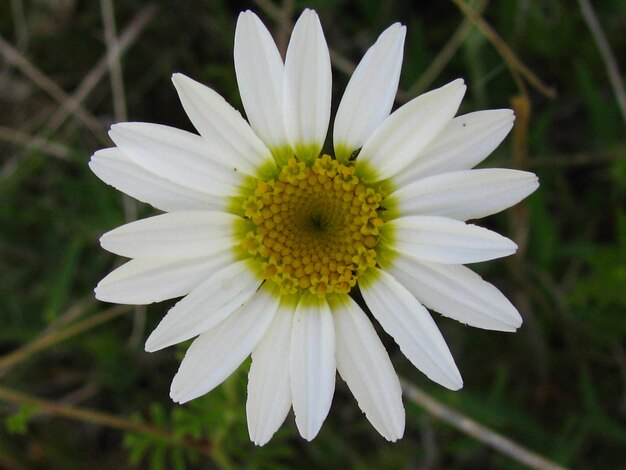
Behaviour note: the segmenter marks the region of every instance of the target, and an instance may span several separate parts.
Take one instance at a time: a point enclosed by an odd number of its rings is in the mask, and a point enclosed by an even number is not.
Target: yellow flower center
[[[339,162],[323,154],[309,165],[292,158],[282,168],[276,178],[268,181],[259,181],[253,193],[247,197],[243,205],[245,215],[252,223],[241,245],[244,250],[260,262],[264,278],[277,284],[282,294],[294,294],[307,290],[322,297],[330,293],[348,293],[356,285],[357,279],[365,270],[376,265],[376,247],[383,222],[378,213],[383,198],[380,193],[362,183],[354,173],[354,167]]]

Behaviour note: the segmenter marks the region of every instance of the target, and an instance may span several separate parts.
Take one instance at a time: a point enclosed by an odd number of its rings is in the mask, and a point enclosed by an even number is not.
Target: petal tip
[[[146,341],[144,348],[145,352],[151,353],[159,350],[159,348],[155,347],[154,343],[155,342],[151,341],[152,336],[150,336]]]
[[[465,82],[463,78],[459,77],[451,81],[448,85],[448,86],[461,88],[466,88],[466,86]]]
[[[163,331],[159,328],[160,324],[149,336],[146,340],[144,347],[145,351],[150,353],[158,351],[177,343],[172,343],[166,340],[168,339],[162,337],[161,331]]]
[[[406,32],[406,26],[399,22],[395,22],[384,31],[381,35],[387,33],[385,32],[396,34],[400,36],[404,35]]]
[[[513,307],[512,308],[511,314],[508,319],[509,321],[507,325],[511,328],[510,329],[505,331],[510,332],[514,332],[521,327],[523,323],[523,319],[518,310]]]
[[[104,301],[101,297],[101,290],[99,285],[97,285],[93,290],[95,298],[100,301]]]
[[[540,184],[538,176],[534,174],[532,174],[532,179],[531,186],[532,188],[529,194],[531,194],[537,190],[539,188]]]
[[[427,375],[429,378],[442,386],[452,391],[457,391],[461,389],[464,385],[463,380],[459,371],[455,364],[451,363],[446,366],[447,367],[440,368],[439,372],[438,377]]]
[[[102,280],[94,289],[94,294],[96,299],[102,302],[111,303],[128,303],[126,302],[119,302],[110,294],[112,293],[106,291],[106,285],[102,285]]]
[[[448,388],[453,391],[457,391],[464,387],[462,386],[464,385],[462,380],[457,381],[459,382],[454,382],[451,387]]]
[[[394,443],[403,438],[404,432],[404,425],[403,425],[401,430],[400,431],[396,431],[392,434],[383,435],[384,438],[389,442]]]
[[[184,391],[184,386],[182,391],[180,385],[177,381],[177,378],[179,378],[178,372],[174,377],[171,384],[169,396],[174,402],[179,404],[183,404],[190,401],[189,393],[185,394]]]
[[[393,443],[403,438],[405,430],[406,422],[405,414],[403,408],[403,412],[401,416],[401,420],[390,423],[384,433],[381,432],[381,435],[388,441]]]
[[[160,348],[158,346],[154,336],[154,331],[147,339],[145,343],[144,348],[145,351],[150,353],[158,351]]]
[[[111,251],[104,245],[108,245],[108,243],[109,237],[107,237],[108,233],[104,233],[99,239],[99,243],[102,248],[108,251]]]
[[[172,74],[171,79],[175,87],[177,88],[183,84],[193,82],[193,80],[189,77],[180,72],[176,72]]]
[[[310,442],[317,436],[318,432],[307,432],[303,434],[300,435],[308,442]]]
[[[463,380],[457,368],[455,371],[451,371],[453,374],[446,374],[447,379],[445,383],[440,384],[452,391],[457,391],[463,388],[464,384]]]
[[[243,25],[243,23],[241,26],[247,26],[250,25],[250,22],[256,20],[254,19],[258,19],[258,17],[254,12],[249,9],[247,9],[239,13],[236,28],[236,30],[240,27],[240,22],[247,21],[248,23],[247,25]]]

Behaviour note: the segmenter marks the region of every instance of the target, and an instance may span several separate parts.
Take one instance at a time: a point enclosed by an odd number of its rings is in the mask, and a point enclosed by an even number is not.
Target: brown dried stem
[[[0,386],[0,400],[11,403],[36,407],[40,413],[81,421],[125,431],[135,432],[156,437],[175,445],[180,445],[196,451],[206,456],[211,456],[211,447],[208,441],[201,442],[189,439],[181,439],[169,430],[138,422],[133,421],[114,415],[81,407],[77,407],[39,398]]]
[[[46,154],[64,161],[71,161],[71,150],[63,145],[37,136],[33,136],[20,131],[2,126],[0,126],[0,140],[15,144],[22,145],[28,148],[39,150]]]
[[[119,305],[107,309],[89,318],[78,323],[73,324],[65,328],[40,337],[24,345],[20,348],[0,357],[0,372],[4,373],[10,368],[34,354],[76,335],[102,324],[121,316],[131,311],[131,306]]]
[[[598,20],[591,3],[587,0],[578,0],[579,6],[584,19],[588,26],[605,64],[610,83],[624,121],[626,124],[626,94],[623,80],[620,74],[616,59],[611,49],[610,45]]]
[[[134,42],[153,17],[157,10],[156,4],[150,4],[141,10],[133,19],[120,36],[116,47],[107,50],[107,52],[90,71],[85,77],[72,95],[72,105],[67,107],[62,107],[57,110],[50,119],[44,131],[47,134],[51,134],[57,131],[74,111],[73,105],[78,105],[83,102],[92,91],[109,69],[109,63],[115,60],[116,57],[121,57]]]
[[[504,61],[511,72],[515,77],[519,74],[534,88],[540,93],[549,98],[556,98],[557,95],[554,89],[543,83],[543,81],[523,63],[511,49],[495,31],[483,18],[478,12],[469,6],[462,0],[451,0],[462,12],[483,34],[496,49]],[[524,94],[523,90],[520,91]]]
[[[465,17],[457,29],[435,58],[426,69],[414,84],[410,86],[407,92],[410,96],[416,96],[426,91],[436,78],[443,70],[460,47],[465,39],[474,27],[470,19]],[[480,0],[476,7],[476,12],[481,15],[489,1],[487,0]]]
[[[436,400],[417,387],[405,380],[401,379],[402,388],[405,395],[411,401],[424,409],[430,414],[446,422],[466,434],[473,437],[479,441],[499,452],[510,457],[516,461],[535,469],[548,470],[564,470],[564,468],[553,462],[529,450],[509,439],[476,422],[470,418]]]
[[[78,120],[94,133],[102,142],[108,142],[108,138],[100,121],[64,91],[52,80],[48,77],[26,58],[23,54],[8,43],[0,35],[0,53],[5,59],[9,63],[18,69],[36,85],[46,93],[60,105],[74,113]]]

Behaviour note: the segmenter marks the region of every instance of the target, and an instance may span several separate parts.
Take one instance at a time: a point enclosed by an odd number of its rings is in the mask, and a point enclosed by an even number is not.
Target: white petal
[[[301,436],[310,441],[317,435],[329,411],[335,386],[335,337],[332,316],[327,301],[304,297],[299,303],[296,309],[291,341],[290,358],[290,370],[292,397],[296,423]]]
[[[252,351],[262,338],[270,324],[278,307],[279,297],[273,293],[268,292],[264,289],[260,289],[258,293],[240,308],[213,328],[200,335],[189,348],[171,385],[170,396],[175,402],[184,403],[207,393],[220,384],[235,371]]]
[[[237,110],[231,106],[217,93],[208,87],[180,73],[175,73],[172,78],[182,104],[189,118],[202,137],[219,151],[224,160],[250,174],[255,175],[259,167],[264,164],[269,164],[273,162],[270,152]]]
[[[235,33],[234,50],[234,62],[239,90],[245,111],[252,128],[270,149],[282,148],[288,146],[283,120],[283,93],[284,65],[279,52],[270,33],[257,16],[250,10],[240,13]]]
[[[438,136],[412,163],[403,173],[397,174],[394,178],[394,184],[401,186],[421,178],[436,174],[472,168],[486,158],[502,141],[513,127],[514,117],[513,111],[505,109],[485,110],[458,116],[449,123]]]
[[[368,318],[356,303],[348,296],[337,296],[331,306],[335,328],[336,340],[337,369],[357,400],[359,406],[377,431],[388,440],[393,442],[403,436],[405,425],[405,417],[400,383],[387,353]]]
[[[178,184],[155,174],[138,165],[116,148],[110,148],[97,151],[93,156],[89,164],[90,169],[104,182],[140,201],[150,204],[156,208],[165,211],[204,209],[222,209],[226,204],[224,198],[218,197],[188,188],[187,186]]]
[[[458,79],[440,88],[419,96],[401,107],[389,116],[366,141],[358,156],[358,162],[367,163],[370,170],[374,172],[371,176],[371,180],[380,180],[388,178],[400,172],[409,167],[425,148],[430,144],[452,119],[457,111],[466,90],[463,80]]]
[[[406,27],[397,22],[382,33],[374,45],[368,50],[352,75],[344,93],[336,114],[333,133],[335,154],[339,160],[347,160],[354,151],[362,147],[366,140],[387,117],[391,110],[397,90],[400,75]]]
[[[284,421],[291,406],[291,390],[289,372],[289,366],[290,348],[294,309],[286,306],[280,306],[271,325],[263,338],[252,352],[252,362],[248,378],[248,397],[246,406],[248,427],[250,438],[256,445],[263,445],[268,442],[276,431]]]
[[[200,136],[172,127],[148,123],[129,122],[113,125],[109,134],[120,150],[136,163],[151,172],[180,185],[220,197],[230,196],[236,194],[245,176],[241,169],[232,164],[227,164],[215,157],[210,148]]]
[[[406,216],[387,222],[385,229],[392,233],[393,241],[388,244],[390,248],[420,260],[448,264],[464,264],[485,261],[511,255],[516,251],[517,245],[509,239],[482,227],[443,217],[429,216]]]
[[[536,190],[539,186],[538,179],[533,173],[506,169],[480,169],[453,172],[436,175],[418,180],[399,189],[385,198],[397,201],[398,212],[403,215],[435,215],[461,220],[475,219],[494,214],[514,205]]]
[[[295,25],[292,34],[286,55],[285,67],[284,114],[286,132],[292,148],[299,158],[309,160],[318,156],[324,143],[330,118],[331,94],[332,83],[330,58],[328,49],[318,16],[313,10],[305,9]]]
[[[190,259],[137,259],[129,261],[112,272],[99,282],[95,290],[96,299],[103,301],[126,304],[147,304],[185,295],[198,286],[214,272],[231,262],[234,258],[230,249],[221,253],[207,257],[202,257]]]
[[[164,214],[133,222],[119,227],[103,235],[100,239],[102,247],[108,251],[119,255],[131,258],[143,257],[164,258],[187,258],[215,254],[231,247],[237,243],[233,234],[236,223],[241,218],[225,212],[211,211],[178,211],[173,213]]]
[[[391,275],[382,270],[374,271],[370,278],[366,277],[360,285],[364,299],[372,313],[387,333],[393,337],[403,353],[409,360],[416,367],[432,380],[452,390],[456,390],[462,387],[462,379],[448,348],[442,336],[427,310]]]
[[[202,333],[213,327],[246,302],[258,288],[261,282],[249,267],[247,260],[242,260],[227,266],[218,271],[197,287],[173,307],[169,311],[146,341],[145,348],[147,352],[153,352],[189,339]]]
[[[397,256],[392,262],[390,266],[386,268],[393,276],[413,293],[417,299],[427,307],[444,315],[471,326],[491,330],[513,332],[522,325],[522,318],[516,309],[496,287],[482,279],[478,274],[463,266],[437,264],[417,261],[404,256]]]

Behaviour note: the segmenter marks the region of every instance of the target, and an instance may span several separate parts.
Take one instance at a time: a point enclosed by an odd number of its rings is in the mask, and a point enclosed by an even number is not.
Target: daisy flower
[[[304,439],[313,440],[330,410],[337,370],[375,430],[392,442],[403,436],[405,421],[400,384],[389,357],[367,314],[351,295],[358,289],[373,317],[394,340],[410,362],[432,380],[454,391],[462,387],[462,379],[449,350],[427,308],[476,328],[515,332],[523,320],[503,294],[464,265],[514,254],[516,243],[491,231],[465,222],[501,211],[518,202],[539,187],[535,174],[507,169],[471,169],[493,151],[513,126],[513,112],[505,109],[481,111],[455,117],[466,89],[461,79],[417,97],[390,114],[398,86],[406,28],[397,23],[385,30],[359,63],[339,104],[333,127],[334,156],[322,151],[331,115],[331,68],[329,53],[317,13],[306,9],[295,24],[284,63],[269,32],[252,11],[240,13],[235,33],[234,58],[236,74],[247,121],[215,91],[183,75],[174,73],[173,81],[184,108],[199,135],[159,124],[132,122],[113,125],[109,134],[116,146],[95,152],[89,165],[95,174],[111,186],[166,213],[118,227],[102,236],[101,243],[107,251],[132,259],[105,277],[95,289],[98,300],[140,305],[180,297],[146,341],[146,350],[152,352],[194,338],[171,385],[171,399],[183,404],[219,386],[251,354],[246,410],[250,437],[258,446],[268,442],[293,407],[297,428]]]

